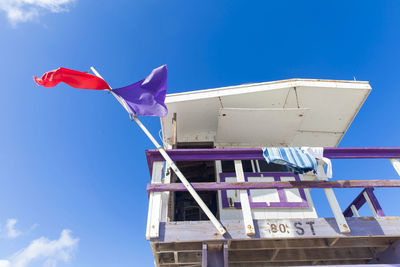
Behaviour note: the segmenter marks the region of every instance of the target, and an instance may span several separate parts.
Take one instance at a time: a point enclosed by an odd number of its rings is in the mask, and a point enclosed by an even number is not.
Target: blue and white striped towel
[[[271,147],[265,148],[264,146],[263,151],[263,155],[267,163],[273,163],[278,164],[285,165],[292,169],[294,172],[302,174],[313,170],[316,174],[318,164],[315,158],[307,152],[302,150],[298,147]]]

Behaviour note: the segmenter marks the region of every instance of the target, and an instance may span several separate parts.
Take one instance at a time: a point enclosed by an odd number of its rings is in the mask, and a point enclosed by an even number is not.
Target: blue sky
[[[153,147],[143,134],[129,119],[125,111],[108,93],[74,89],[62,84],[54,88],[37,87],[31,77],[62,66],[83,71],[94,65],[112,87],[121,87],[142,79],[155,67],[167,63],[169,72],[168,93],[291,78],[308,78],[370,81],[373,90],[339,146],[400,146],[398,105],[400,97],[400,1],[394,1],[164,1],[146,1],[0,0],[0,82],[1,86],[0,109],[0,266],[152,266],[153,258],[145,233],[148,200],[145,189],[149,179],[144,150]],[[338,178],[395,178],[396,174],[387,160],[335,160],[334,176]],[[400,215],[396,189],[377,189],[376,193],[387,215]],[[312,190],[320,217],[332,217],[322,190]],[[343,209],[360,190],[335,190]],[[144,122],[155,135],[160,130],[157,118],[143,118]],[[29,251],[43,255],[28,263],[23,260]]]

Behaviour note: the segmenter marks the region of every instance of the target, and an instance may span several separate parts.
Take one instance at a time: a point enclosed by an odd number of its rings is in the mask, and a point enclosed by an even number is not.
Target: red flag
[[[96,76],[83,72],[81,72],[64,68],[60,68],[55,70],[47,72],[40,78],[34,76],[34,80],[39,86],[41,85],[45,87],[55,87],[58,83],[63,82],[75,88],[86,89],[90,89],[101,90],[110,89],[109,85],[102,79]]]

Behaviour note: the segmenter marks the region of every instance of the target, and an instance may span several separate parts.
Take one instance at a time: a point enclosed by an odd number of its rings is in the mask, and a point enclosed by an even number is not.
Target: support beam
[[[304,239],[323,237],[323,238],[352,237],[372,238],[376,236],[392,238],[400,238],[400,217],[379,217],[375,218],[371,217],[349,217],[347,220],[350,229],[354,230],[347,234],[340,233],[334,218],[304,218],[282,219],[254,220],[254,224],[256,228],[256,234],[250,239],[248,237],[243,226],[243,220],[226,220],[222,221],[227,228],[229,235],[225,237],[218,235],[213,228],[213,224],[207,221],[174,222],[162,223],[162,227],[160,227],[160,237],[152,242],[175,242],[179,239],[179,242],[202,242],[206,240],[220,241],[233,240],[229,249],[234,249],[234,239],[249,240],[260,239],[272,240],[289,238]],[[289,232],[271,232],[271,224],[278,226],[283,224],[288,226]],[[337,242],[336,246],[342,246],[346,240],[342,239]]]
[[[207,245],[208,244],[204,243],[202,245],[202,264],[201,266],[203,267],[207,267]]]
[[[385,216],[385,214],[382,209],[374,193],[372,188],[366,188],[363,194],[365,198],[365,199],[374,215],[374,217],[380,216],[381,217]]]
[[[357,209],[354,204],[350,206],[352,212],[354,216],[355,217],[360,217],[360,216]]]
[[[389,264],[400,264],[400,241],[398,241],[394,243],[388,248],[384,251],[380,253],[378,253],[375,259],[370,262],[370,263]]]
[[[391,162],[394,168],[400,177],[400,161],[397,159],[390,159]]]
[[[229,254],[228,247],[228,243],[226,242],[224,242],[223,247],[223,253],[224,263],[223,267],[229,267],[229,257],[228,252]]]
[[[376,211],[366,191],[365,190],[363,194],[364,196],[364,197],[374,216],[375,217],[377,217],[378,216]]]
[[[264,160],[263,154],[261,148],[239,148],[237,149],[175,149],[166,151],[173,161],[203,161],[226,160]],[[400,158],[400,147],[394,147],[382,148],[378,147],[374,148],[367,148],[324,148],[324,157],[332,159],[344,159],[367,158],[385,158],[389,159]],[[150,172],[151,171],[152,161],[164,161],[164,159],[158,150],[146,150],[146,154]]]
[[[386,215],[385,214],[382,209],[378,201],[373,192],[375,188],[371,187],[367,187],[359,194],[345,210],[342,214],[346,217],[350,217],[354,215],[354,216],[359,217],[358,212],[358,211],[367,201],[375,217],[378,216],[382,217]]]
[[[249,236],[253,236],[255,234],[255,230],[251,211],[248,193],[247,194],[247,190],[239,190],[240,199],[241,203],[241,207],[244,221],[246,234]],[[244,172],[243,171],[242,162],[239,160],[235,160],[234,162],[237,180],[239,182],[245,182]]]
[[[350,233],[350,229],[342,212],[338,202],[332,188],[326,188],[328,189],[324,189],[326,195],[331,208],[341,233]]]
[[[340,181],[285,181],[263,182],[214,182],[194,183],[190,183],[196,191],[205,191],[228,190],[234,190],[267,189],[288,189],[301,188],[305,189],[310,188],[359,188],[372,187],[376,188],[385,187],[400,187],[400,180],[342,180]],[[169,184],[147,184],[147,191],[151,192],[174,191],[186,191],[185,186],[180,183],[173,183]]]
[[[146,233],[146,239],[149,240],[152,238],[159,238],[159,227],[161,214],[162,200],[162,192],[151,192],[149,198],[149,205],[147,222]],[[154,162],[153,165],[152,180],[152,184],[161,184],[162,175],[162,171],[164,162]]]
[[[345,218],[335,195],[332,188],[324,188],[324,191],[328,200],[330,206],[334,215],[337,224],[341,233],[350,233],[350,229]],[[318,165],[318,172],[320,175],[319,179],[325,181],[329,180],[328,179],[328,178],[321,162],[319,162]]]
[[[226,242],[222,243],[203,243],[202,246],[202,253],[201,266],[204,267],[228,267],[228,247]],[[189,253],[191,252],[187,253],[185,254],[191,254]]]

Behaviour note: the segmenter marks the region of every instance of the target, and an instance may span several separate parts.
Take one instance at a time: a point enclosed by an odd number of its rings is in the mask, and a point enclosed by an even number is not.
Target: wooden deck
[[[221,221],[228,233],[223,237],[217,233],[213,225],[207,221],[176,222],[160,223],[160,238],[150,240],[157,266],[206,266],[207,257],[216,257],[220,262],[209,266],[229,266],[249,266],[283,266],[316,265],[365,264],[377,258],[377,254],[383,252],[400,240],[400,217],[354,217],[346,218],[351,232],[347,234],[340,233],[334,218],[301,219],[286,219],[254,220],[256,234],[251,237],[247,236],[242,221]]]

